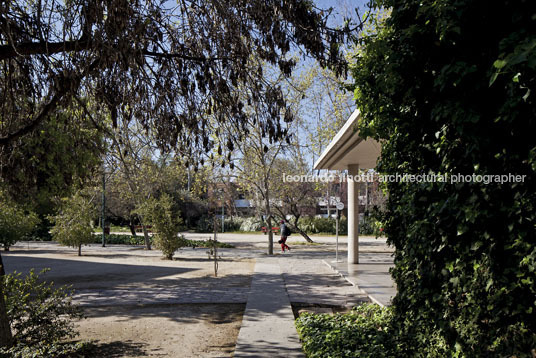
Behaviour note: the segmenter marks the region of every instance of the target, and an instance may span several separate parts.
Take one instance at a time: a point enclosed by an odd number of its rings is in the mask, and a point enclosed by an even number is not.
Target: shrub
[[[198,219],[195,227],[195,231],[201,233],[210,233],[214,231],[214,220],[213,216],[203,215]]]
[[[39,276],[47,271],[45,269],[38,275],[32,269],[27,276],[21,277],[20,273],[7,274],[3,277],[4,291],[6,303],[7,314],[9,318],[15,344],[10,350],[0,350],[0,355],[9,356],[41,357],[60,356],[59,351],[66,353],[79,349],[84,345],[63,345],[58,343],[66,339],[75,337],[77,333],[74,330],[73,320],[82,318],[82,314],[78,306],[74,305],[71,298],[73,291],[68,287],[55,288],[52,283],[42,282]]]
[[[331,218],[311,217],[302,217],[299,221],[299,228],[305,232],[309,234],[317,234],[321,233],[328,234],[336,234],[336,223],[335,219]],[[339,221],[339,235],[347,235],[347,219],[343,217]]]
[[[242,223],[246,220],[245,219],[240,217],[233,217],[231,218],[225,218],[224,221],[224,229],[226,232],[229,231],[240,231]]]
[[[51,358],[49,357],[59,358],[88,357],[92,356],[93,343],[82,341],[80,342],[56,342],[52,343],[48,342],[42,342],[38,344],[29,346],[28,345],[20,344],[14,346],[8,349],[0,349],[0,358]]]
[[[155,233],[152,238],[156,248],[162,251],[164,258],[171,260],[175,252],[181,247],[185,246],[185,240],[183,236],[179,234],[181,228],[182,220],[178,214],[173,211],[173,203],[172,199],[169,195],[164,193],[157,199],[152,198],[148,200],[141,206],[138,209],[152,226]]]
[[[117,245],[145,245],[145,241],[143,235],[139,235],[134,237],[128,234],[110,234],[106,236],[106,244]],[[94,235],[94,239],[93,243],[98,243],[96,244],[102,243],[102,235],[101,234],[97,235]],[[152,244],[152,238],[150,238],[151,242]]]
[[[79,191],[70,198],[63,200],[59,213],[49,218],[54,225],[51,230],[53,239],[64,245],[78,248],[78,255],[81,256],[81,248],[82,244],[88,244],[94,241],[93,229],[91,226],[91,221],[96,214],[96,208],[89,196]]]
[[[249,232],[260,231],[262,227],[263,225],[264,227],[263,221],[256,217],[250,217],[244,219],[240,227],[240,231]]]
[[[393,333],[391,326],[392,312],[391,308],[383,308],[375,304],[363,304],[354,308],[350,313],[333,315],[304,313],[296,320],[296,326],[303,344],[303,350],[309,358],[337,357],[396,357],[400,356],[397,350],[397,338]]]
[[[3,244],[6,251],[14,244],[18,241],[22,240],[25,236],[29,235],[39,222],[37,215],[33,212],[27,211],[15,203],[8,199],[4,192],[0,191],[0,243]]]
[[[204,240],[189,240],[185,239],[184,242],[184,246],[189,247],[195,248],[198,247],[206,248],[213,247],[214,243],[214,241]],[[234,248],[234,246],[233,245],[217,241],[216,242],[216,247],[219,248]]]
[[[383,229],[383,225],[375,216],[371,215],[365,215],[363,220],[359,226],[359,231],[361,235],[373,235],[377,237],[384,236]]]

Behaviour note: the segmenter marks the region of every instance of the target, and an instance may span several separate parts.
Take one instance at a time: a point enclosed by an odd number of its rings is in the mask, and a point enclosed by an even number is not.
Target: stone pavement
[[[235,349],[234,357],[303,357],[301,346],[294,324],[294,317],[277,258],[261,258],[257,261],[246,308],[243,316],[242,323]]]
[[[322,263],[321,258],[305,253],[293,252],[292,256],[280,257],[279,262],[289,297],[291,302],[330,306],[345,307],[349,308],[368,300],[367,295],[345,280],[335,273]]]
[[[343,277],[354,286],[366,293],[370,300],[382,306],[390,305],[392,297],[396,295],[396,288],[393,280],[388,270],[393,266],[393,260],[391,254],[387,253],[371,252],[361,252],[359,256],[360,264],[348,264],[345,258],[338,263],[328,260],[323,260],[325,264],[332,268],[332,269]]]
[[[321,257],[325,257],[325,253],[319,253],[297,247],[290,253],[276,256],[271,258],[267,257],[257,259],[250,292],[235,351],[234,357],[303,357],[297,332],[294,323],[294,318],[291,303],[310,304],[350,308],[360,303],[368,300],[366,295],[322,264]]]

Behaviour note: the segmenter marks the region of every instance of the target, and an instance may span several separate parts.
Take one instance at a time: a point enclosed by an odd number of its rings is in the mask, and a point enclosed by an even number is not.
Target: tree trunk
[[[10,248],[10,246],[9,245],[5,245],[4,243],[4,250],[8,252]]]
[[[268,250],[268,255],[273,255],[273,240],[272,221],[272,217],[270,205],[270,192],[268,187],[268,183],[265,182],[265,193],[264,197],[265,203],[265,213],[267,218],[266,219],[268,227],[268,239],[269,243]]]
[[[271,215],[269,215],[267,216],[268,234],[268,242],[269,240],[268,253],[269,255],[273,255],[273,237],[272,224],[272,220]]]
[[[142,225],[142,226],[144,237],[145,242],[146,250],[151,250],[151,243],[150,238],[146,225]]]
[[[137,235],[134,223],[132,217],[130,217],[129,220],[129,226],[131,233],[132,236],[134,237],[138,236]]]
[[[82,247],[81,243],[78,247],[78,256],[81,256],[81,245]]]
[[[300,214],[295,214],[295,224],[294,226],[296,231],[300,233],[308,243],[313,243],[313,240],[308,236],[306,232],[305,232],[299,228],[299,220],[301,216]]]
[[[308,243],[312,243],[314,242],[307,234],[307,233],[300,229],[299,229],[298,225],[294,225],[290,224],[289,227],[290,227],[292,231],[298,232]]]
[[[13,341],[12,333],[11,332],[9,319],[7,315],[7,311],[4,296],[4,280],[5,272],[2,257],[0,253],[0,347],[9,347],[12,345]]]

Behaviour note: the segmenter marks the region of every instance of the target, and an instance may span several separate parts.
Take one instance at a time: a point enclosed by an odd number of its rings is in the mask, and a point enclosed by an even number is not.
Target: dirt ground
[[[28,272],[32,267],[37,271],[43,268],[51,268],[44,277],[58,285],[72,285],[76,293],[73,299],[82,305],[87,318],[75,324],[80,334],[78,339],[93,341],[97,344],[96,357],[232,357],[240,327],[255,260],[247,257],[238,257],[224,253],[219,264],[218,277],[214,277],[214,263],[209,260],[205,249],[186,249],[178,252],[175,261],[162,260],[159,250],[146,251],[140,248],[121,246],[103,248],[97,245],[82,248],[83,257],[77,257],[75,250],[50,243],[32,243],[28,246],[24,244],[15,245],[10,252],[3,254],[5,266],[8,272]]]
[[[228,357],[232,356],[240,327],[245,304],[180,304],[178,305],[149,305],[130,307],[111,307],[89,308],[84,311],[88,318],[81,321],[77,324],[77,328],[83,338],[97,341],[97,349],[91,353],[101,357]]]

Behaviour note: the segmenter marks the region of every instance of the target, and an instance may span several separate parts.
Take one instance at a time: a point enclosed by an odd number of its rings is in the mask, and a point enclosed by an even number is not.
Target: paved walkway
[[[267,257],[257,259],[247,304],[237,342],[234,357],[303,357],[298,335],[295,326],[291,303],[350,308],[360,303],[369,300],[365,294],[339,276],[321,262],[326,253],[297,247],[290,253],[276,256],[271,258]]]
[[[396,288],[393,280],[388,270],[393,266],[393,260],[390,253],[368,252],[363,252],[359,254],[360,264],[348,264],[346,260],[341,260],[337,263],[329,260],[323,260],[325,264],[332,268],[349,282],[367,294],[370,300],[382,306],[386,306],[391,304],[391,299],[396,295]]]
[[[257,261],[246,308],[243,318],[235,350],[234,357],[303,357],[301,346],[294,324],[294,318],[290,302],[281,273],[280,266],[276,258],[261,258]]]

